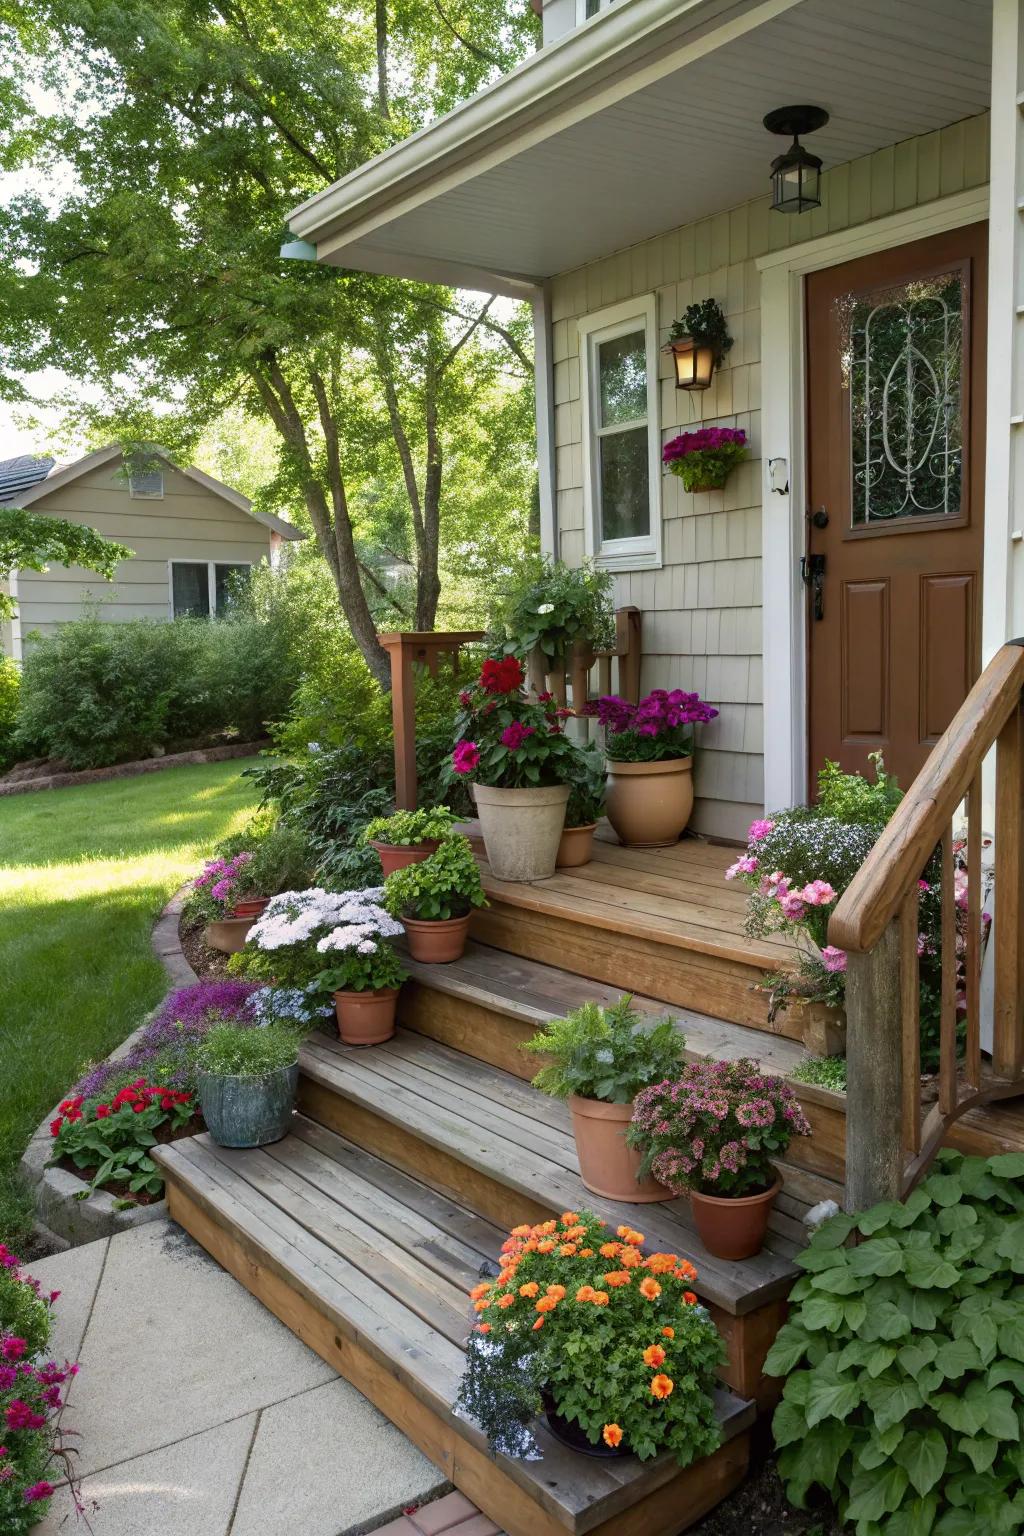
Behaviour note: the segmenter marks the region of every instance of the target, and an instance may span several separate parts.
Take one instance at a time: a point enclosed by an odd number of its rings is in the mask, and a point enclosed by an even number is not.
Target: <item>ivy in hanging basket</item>
[[[720,365],[725,354],[733,346],[733,340],[728,331],[725,315],[717,301],[712,298],[688,305],[681,318],[674,322],[669,333],[670,341],[692,341],[695,345],[711,347],[714,351],[716,367]]]

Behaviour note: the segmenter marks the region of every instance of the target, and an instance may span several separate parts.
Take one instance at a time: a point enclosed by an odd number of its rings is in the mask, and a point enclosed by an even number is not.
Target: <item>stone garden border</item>
[[[59,773],[33,778],[16,779],[0,781],[0,797],[142,775],[184,765],[208,764],[256,755],[272,745],[268,738],[255,742],[227,744],[223,746],[192,750],[94,769]]]
[[[28,1183],[35,1186],[34,1199],[39,1233],[54,1250],[66,1249],[168,1217],[167,1200],[121,1208],[117,1199],[109,1191],[100,1190],[83,1200],[84,1183],[74,1175],[59,1167],[46,1167],[53,1141],[48,1127],[59,1111],[56,1104],[36,1129],[22,1157],[20,1167]],[[166,972],[171,991],[200,981],[181,949],[178,927],[183,902],[189,888],[186,884],[168,901],[154,927],[150,941]],[[115,1061],[126,1055],[160,1007],[160,1003],[108,1058]]]

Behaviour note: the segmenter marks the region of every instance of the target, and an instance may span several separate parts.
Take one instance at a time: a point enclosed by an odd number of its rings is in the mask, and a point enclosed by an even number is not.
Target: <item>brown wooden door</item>
[[[882,749],[887,767],[907,788],[975,679],[979,669],[983,505],[987,224],[980,223],[815,273],[807,281],[809,491],[807,530],[808,568],[824,556],[824,571],[807,588],[810,784],[827,757],[850,771],[867,771],[869,753]]]

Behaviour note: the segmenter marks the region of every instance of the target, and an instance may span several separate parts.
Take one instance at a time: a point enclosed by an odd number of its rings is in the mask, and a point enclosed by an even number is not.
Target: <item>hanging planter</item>
[[[723,489],[732,470],[746,457],[746,433],[741,429],[711,427],[683,433],[665,443],[662,450],[662,463],[670,472],[681,479],[686,492],[697,493]]]

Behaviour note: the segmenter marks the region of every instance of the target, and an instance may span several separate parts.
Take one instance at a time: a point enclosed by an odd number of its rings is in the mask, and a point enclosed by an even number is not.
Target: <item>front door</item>
[[[807,279],[809,496],[806,529],[810,784],[827,758],[849,771],[868,771],[868,754],[882,749],[887,767],[906,789],[966,694],[979,670],[983,502],[987,224],[979,223],[815,273]]]

